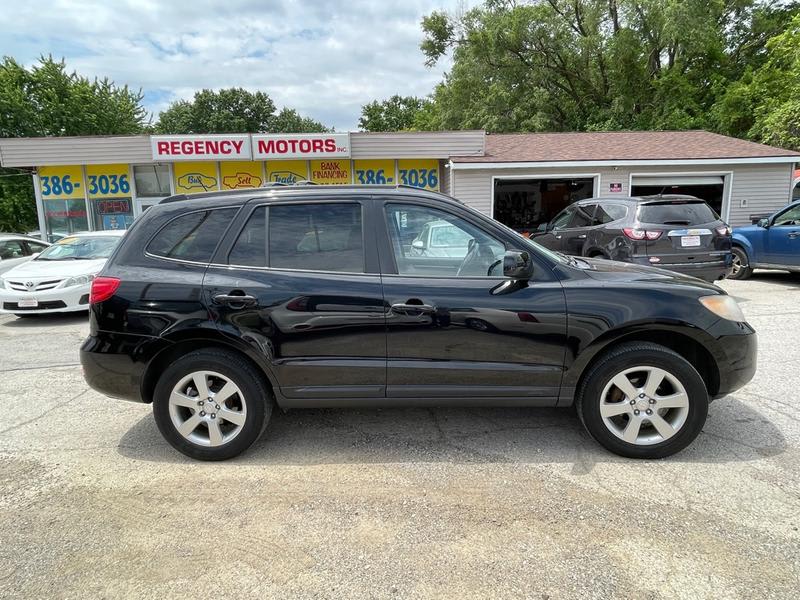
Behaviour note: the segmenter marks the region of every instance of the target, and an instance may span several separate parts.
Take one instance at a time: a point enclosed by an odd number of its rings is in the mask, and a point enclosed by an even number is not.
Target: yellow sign
[[[85,198],[85,193],[82,169],[80,165],[70,165],[66,166],[59,166],[39,167],[38,172],[42,198],[46,200],[75,199],[81,199]]]
[[[106,165],[87,165],[86,172],[87,193],[90,198],[108,198],[131,197],[131,189],[129,171],[127,164],[108,164]]]
[[[215,191],[219,189],[217,178],[217,162],[176,162],[173,166],[175,181],[175,193],[196,193],[208,191]]]
[[[260,187],[263,183],[262,163],[255,161],[234,161],[230,162],[220,162],[220,176],[222,185],[221,189],[225,190]]]
[[[439,191],[439,162],[435,159],[422,159],[404,160],[398,160],[398,177],[400,185],[407,185],[432,190]]]
[[[308,165],[306,160],[286,160],[284,161],[272,160],[266,162],[267,182],[274,182],[292,184],[298,181],[308,179]]]
[[[373,160],[353,160],[354,182],[357,184],[367,185],[372,184],[396,184],[395,161],[390,159],[377,159]]]
[[[351,183],[351,177],[350,160],[346,159],[326,159],[310,161],[311,180],[320,184],[347,184]]]

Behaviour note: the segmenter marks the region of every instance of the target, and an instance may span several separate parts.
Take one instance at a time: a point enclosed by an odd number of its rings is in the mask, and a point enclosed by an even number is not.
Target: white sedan
[[[72,234],[45,249],[35,258],[0,275],[0,313],[12,313],[18,315],[81,311],[88,310],[90,286],[92,280],[102,268],[123,235],[125,231],[100,231]]]

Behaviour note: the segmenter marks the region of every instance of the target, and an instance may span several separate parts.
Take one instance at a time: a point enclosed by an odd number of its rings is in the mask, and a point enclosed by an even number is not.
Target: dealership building
[[[687,193],[704,199],[733,226],[750,223],[754,217],[771,213],[791,200],[795,186],[795,163],[800,161],[800,153],[702,131],[486,134],[483,130],[443,132],[188,135],[172,136],[109,136],[0,139],[0,165],[30,172],[34,182],[40,229],[51,235],[87,230],[125,228],[148,207],[170,195],[265,186],[309,181],[320,184],[372,184],[405,185],[442,191],[520,231],[534,229],[574,201],[595,196],[612,197],[666,193]]]

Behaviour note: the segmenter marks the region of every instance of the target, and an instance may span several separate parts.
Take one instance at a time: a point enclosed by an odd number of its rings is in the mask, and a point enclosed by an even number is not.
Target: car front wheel
[[[732,250],[732,264],[731,271],[727,278],[730,279],[741,280],[749,278],[754,270],[749,265],[749,261],[746,253],[740,247],[734,247]]]
[[[622,456],[633,458],[660,458],[669,456],[683,449],[693,441],[701,431],[707,416],[709,396],[704,381],[692,365],[678,354],[660,345],[642,342],[623,344],[611,350],[593,366],[581,385],[576,399],[578,413],[589,434],[608,450]]]
[[[244,452],[258,439],[265,428],[271,412],[272,396],[259,372],[252,365],[237,354],[223,350],[201,350],[183,356],[167,368],[157,382],[154,394],[154,416],[158,427],[165,439],[175,448],[187,456],[202,460],[225,460]]]

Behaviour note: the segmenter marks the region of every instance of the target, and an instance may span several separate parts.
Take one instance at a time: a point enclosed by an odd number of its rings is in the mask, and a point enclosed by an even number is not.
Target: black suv
[[[497,406],[576,406],[589,433],[609,450],[628,457],[664,457],[682,449],[698,435],[706,419],[709,400],[737,389],[750,380],[756,368],[756,337],[733,299],[716,286],[663,270],[603,260],[569,258],[543,248],[445,195],[403,187],[294,186],[170,198],[150,209],[134,223],[92,286],[90,332],[80,351],[85,376],[90,386],[110,396],[152,404],[157,424],[168,443],[189,456],[210,460],[227,459],[247,449],[262,433],[274,408],[485,405]]]
[[[659,267],[691,275],[712,282],[725,277],[732,268],[731,230],[705,202],[692,196],[672,195],[660,195],[626,198],[592,198],[579,201],[567,207],[544,227],[544,231],[533,236],[537,243],[566,254],[590,257],[598,257]]]

